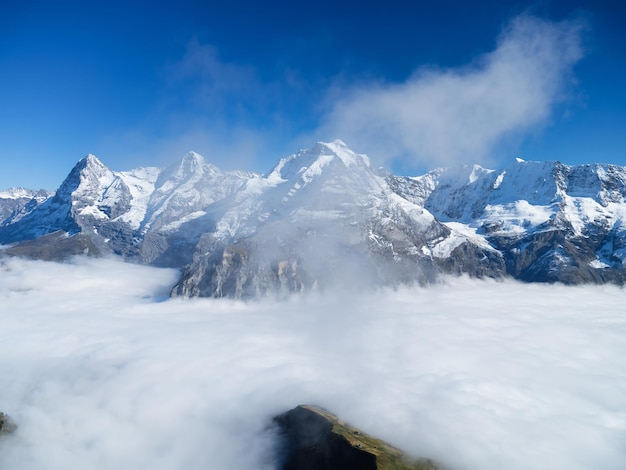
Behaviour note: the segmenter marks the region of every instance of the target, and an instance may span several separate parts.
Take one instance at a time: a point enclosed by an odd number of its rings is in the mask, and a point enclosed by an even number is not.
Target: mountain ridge
[[[624,283],[626,268],[626,229],[622,226],[626,211],[626,167],[598,164],[570,166],[555,162],[529,162],[517,159],[501,170],[490,170],[477,165],[435,169],[418,177],[396,176],[373,167],[367,156],[353,152],[343,141],[325,142],[283,158],[265,175],[244,171],[223,171],[192,151],[165,169],[147,167],[121,172],[112,171],[92,154],[80,159],[54,194],[22,190],[0,191],[0,243],[12,245],[3,252],[55,259],[79,253],[95,255],[116,254],[131,261],[181,269],[181,277],[172,290],[172,295],[252,298],[267,294],[286,295],[293,292],[337,286],[344,288],[434,282],[441,274],[466,274],[477,277],[511,277],[526,281],[578,283]]]

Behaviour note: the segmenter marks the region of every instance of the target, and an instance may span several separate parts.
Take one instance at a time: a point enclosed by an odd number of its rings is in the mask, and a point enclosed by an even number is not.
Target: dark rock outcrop
[[[87,235],[80,233],[70,236],[67,232],[61,231],[57,231],[40,237],[34,240],[26,240],[15,244],[3,252],[9,255],[49,261],[61,261],[66,259],[71,256],[81,255],[98,256],[100,252],[91,239]]]
[[[1,412],[0,413],[0,437],[13,433],[17,428],[16,424],[13,422],[9,416]]]
[[[301,405],[273,419],[278,426],[284,443],[280,470],[436,470],[442,468],[428,459],[411,460],[404,453],[381,440],[370,436],[338,420],[336,416],[320,408],[308,405]]]

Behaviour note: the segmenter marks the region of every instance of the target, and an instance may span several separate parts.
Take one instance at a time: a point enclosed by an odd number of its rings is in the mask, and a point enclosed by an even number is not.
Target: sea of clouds
[[[0,410],[10,415],[19,426],[16,434],[0,439],[0,469],[275,469],[276,436],[268,427],[272,417],[301,403],[320,404],[343,419],[416,455],[435,458],[453,469],[626,469],[626,291],[614,286],[571,287],[454,279],[426,288],[405,288],[357,295],[336,293],[277,301],[242,302],[208,299],[166,299],[178,272],[126,264],[113,260],[78,260],[65,264],[9,259],[0,261]]]

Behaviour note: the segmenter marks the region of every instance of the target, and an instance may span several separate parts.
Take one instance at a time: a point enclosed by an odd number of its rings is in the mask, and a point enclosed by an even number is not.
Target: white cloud
[[[327,138],[340,137],[360,150],[379,158],[411,160],[415,163],[445,165],[461,161],[468,162],[485,161],[504,139],[519,135],[546,124],[556,104],[562,101],[570,82],[573,65],[582,58],[581,34],[584,24],[580,21],[553,22],[526,15],[514,18],[501,33],[495,50],[466,67],[453,69],[420,69],[404,83],[367,85],[345,92],[345,96],[333,104],[318,133]]]
[[[0,266],[0,407],[19,423],[18,434],[0,441],[0,468],[34,469],[181,468],[272,469],[272,436],[264,429],[272,415],[301,403],[317,403],[339,414],[342,418],[411,452],[438,458],[452,468],[481,469],[521,468],[622,469],[626,463],[626,378],[623,373],[626,327],[623,311],[624,290],[613,286],[570,287],[456,280],[429,288],[408,288],[359,296],[331,295],[271,302],[244,303],[224,300],[160,301],[177,275],[174,271],[124,264],[110,260],[81,260],[66,265],[10,259]]]

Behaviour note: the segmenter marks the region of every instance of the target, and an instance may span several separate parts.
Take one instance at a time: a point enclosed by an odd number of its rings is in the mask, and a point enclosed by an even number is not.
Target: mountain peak
[[[107,166],[102,163],[94,154],[88,154],[77,162],[66,179],[82,179],[91,175],[98,177],[105,173],[109,173],[110,171]]]
[[[104,176],[111,174],[111,170],[100,160],[94,154],[88,154],[77,162],[77,163],[69,174],[68,179],[84,180],[87,179],[98,179]]]
[[[207,162],[203,156],[193,151],[189,151],[184,156],[164,170],[161,174],[157,183],[157,187],[167,181],[174,181],[178,182],[189,181],[195,181],[201,179],[206,174],[218,174],[222,171],[217,167]]]
[[[309,151],[312,153],[316,153],[322,156],[331,156],[338,157],[347,167],[354,166],[364,165],[368,167],[370,166],[370,160],[366,155],[358,154],[348,147],[346,143],[339,139],[336,139],[331,142],[317,142],[315,146]]]
[[[297,153],[282,159],[278,163],[268,175],[268,179],[274,179],[282,181],[302,178],[305,182],[309,182],[314,177],[322,174],[327,167],[335,166],[339,162],[339,167],[348,168],[364,168],[369,169],[371,165],[369,158],[365,155],[355,153],[342,141],[338,139],[332,142],[317,142],[314,147],[301,150]]]
[[[184,178],[185,175],[193,174],[202,171],[204,167],[207,163],[203,156],[193,151],[188,151],[185,155],[167,169],[180,178]]]
[[[198,153],[193,151],[189,151],[182,159],[182,162],[186,164],[192,164],[200,166],[206,162],[203,156]]]
[[[83,168],[88,167],[95,167],[102,168],[106,166],[94,155],[90,153],[77,162],[82,165]]]
[[[333,152],[340,151],[344,149],[350,150],[346,143],[340,139],[336,139],[331,142],[318,141],[312,149],[319,150],[324,150]]]
[[[62,183],[57,192],[56,196],[62,198],[70,198],[72,193],[81,187],[85,190],[87,188],[98,187],[106,181],[109,182],[115,177],[110,169],[105,165],[93,154],[89,154],[79,160],[66,178]]]

